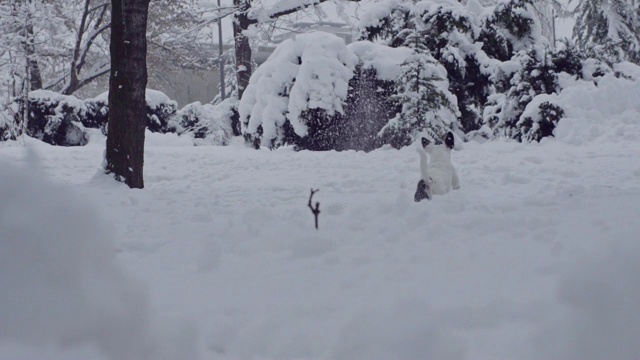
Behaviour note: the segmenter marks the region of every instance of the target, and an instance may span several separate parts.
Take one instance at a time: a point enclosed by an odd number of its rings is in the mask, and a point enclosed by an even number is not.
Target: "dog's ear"
[[[454,139],[453,133],[450,131],[446,134],[445,139],[445,144],[447,148],[452,149],[453,149],[455,144]]]
[[[430,142],[427,138],[423,137],[421,139],[421,143],[423,148],[427,147],[430,143]]]

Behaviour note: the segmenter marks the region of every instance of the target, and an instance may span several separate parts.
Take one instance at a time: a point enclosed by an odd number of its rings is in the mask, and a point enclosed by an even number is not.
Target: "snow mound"
[[[634,359],[640,352],[640,344],[637,340],[637,336],[640,332],[640,314],[637,310],[637,305],[640,300],[640,263],[637,259],[640,255],[640,246],[636,241],[638,233],[628,232],[613,241],[611,248],[600,255],[580,262],[564,274],[557,291],[558,302],[562,305],[553,314],[553,319],[542,328],[534,339],[541,346],[537,346],[539,358],[552,360],[571,359],[595,360],[602,359]]]
[[[116,264],[116,252],[94,212],[66,190],[43,180],[43,175],[33,170],[3,164],[0,177],[0,289],[0,353],[12,353],[18,358],[83,358],[128,359],[145,355],[148,350],[147,327],[148,306],[145,291]]]
[[[640,96],[640,81],[631,80],[617,77],[612,74],[607,74],[596,82],[577,80],[572,84],[564,88],[560,94],[542,95],[545,99],[557,104],[565,111],[565,117],[559,121],[554,133],[555,138],[570,144],[579,145],[588,142],[602,142],[626,140],[631,141],[640,141],[640,104],[637,100]],[[538,101],[532,101],[525,112],[537,106]]]

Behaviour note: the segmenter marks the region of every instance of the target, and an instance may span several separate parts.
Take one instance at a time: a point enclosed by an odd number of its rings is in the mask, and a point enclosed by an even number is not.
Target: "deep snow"
[[[35,141],[0,148],[0,193],[0,359],[76,359],[83,358],[226,359],[628,359],[640,353],[635,334],[640,333],[638,244],[640,199],[639,124],[624,110],[625,132],[598,124],[598,131],[585,131],[585,141],[575,141],[576,132],[560,128],[567,137],[530,144],[500,141],[466,143],[451,155],[461,177],[461,190],[416,204],[411,200],[419,173],[417,153],[412,148],[358,152],[295,152],[288,148],[256,151],[237,142],[225,147],[194,147],[173,135],[147,134],[144,190],[130,190],[97,173],[105,141],[96,134],[88,146],[75,148],[52,147]],[[320,229],[316,232],[307,203],[310,187],[321,189],[313,198],[320,203]],[[615,115],[606,122],[621,121]]]

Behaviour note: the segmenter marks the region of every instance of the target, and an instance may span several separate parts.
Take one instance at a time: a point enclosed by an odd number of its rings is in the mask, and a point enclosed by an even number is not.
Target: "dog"
[[[453,133],[449,132],[445,135],[444,144],[437,145],[432,143],[426,138],[422,137],[421,142],[421,147],[417,149],[420,156],[420,160],[421,178],[418,182],[414,198],[416,202],[426,199],[430,200],[433,195],[443,195],[454,189],[459,189],[460,185],[458,175],[451,162],[450,154],[455,145]],[[428,155],[431,157],[429,162]]]

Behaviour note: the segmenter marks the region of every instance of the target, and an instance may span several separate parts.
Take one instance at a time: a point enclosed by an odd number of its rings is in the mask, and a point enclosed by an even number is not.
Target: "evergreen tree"
[[[539,140],[538,135],[532,135],[528,134],[532,128],[532,124],[521,119],[522,114],[529,103],[539,94],[550,94],[560,92],[556,70],[549,54],[532,49],[528,51],[523,51],[516,54],[512,63],[508,63],[504,68],[499,70],[496,76],[496,94],[492,95],[486,105],[484,114],[485,122],[493,129],[496,134],[519,140]],[[550,115],[563,113],[559,109],[547,106],[544,110]],[[513,62],[519,63],[515,68]],[[517,69],[514,73],[509,69]]]
[[[479,45],[475,41],[476,34],[479,30],[475,23],[476,19],[474,15],[460,4],[453,1],[449,3],[435,3],[422,7],[423,11],[419,15],[425,37],[425,43],[435,59],[445,67],[449,83],[449,90],[457,97],[460,116],[461,129],[466,133],[478,129],[482,122],[482,107],[487,100],[490,89],[489,73],[482,69],[489,67],[488,59]]]
[[[482,48],[489,57],[503,61],[508,61],[516,52],[528,49],[540,43],[542,36],[540,25],[535,15],[535,10],[533,6],[533,0],[505,0],[496,5],[492,12],[482,19],[482,28],[477,41],[484,43]]]
[[[581,0],[575,11],[577,17],[573,32],[573,36],[579,48],[583,50],[592,50],[600,58],[610,64],[616,63],[625,60],[640,64],[640,8],[636,0]]]
[[[407,29],[402,33],[406,46],[413,48],[414,53],[405,60],[401,66],[401,74],[395,84],[395,95],[392,96],[392,100],[401,107],[401,111],[381,130],[380,134],[386,143],[398,148],[411,144],[419,133],[433,141],[441,140],[448,130],[457,128],[458,124],[455,118],[457,112],[457,102],[455,98],[447,89],[446,71],[429,53],[424,41],[425,35],[413,29]]]

